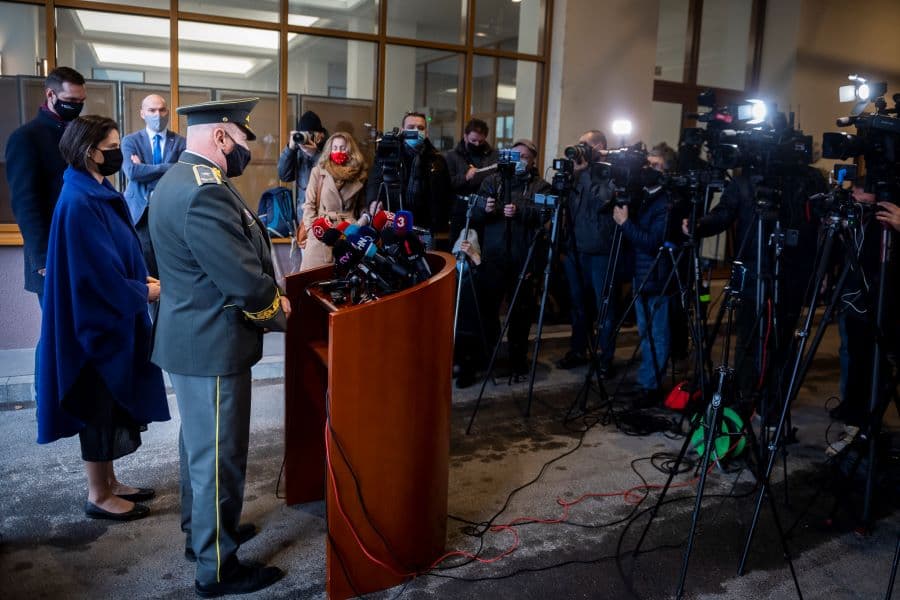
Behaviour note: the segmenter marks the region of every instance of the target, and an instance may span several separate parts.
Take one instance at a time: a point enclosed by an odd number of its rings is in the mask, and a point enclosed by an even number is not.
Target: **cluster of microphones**
[[[333,299],[339,303],[349,302],[354,304],[400,291],[428,279],[431,275],[424,245],[413,230],[413,215],[408,211],[389,212],[381,210],[369,219],[364,218],[357,223],[342,222],[333,226],[328,217],[319,217],[312,222],[311,230],[314,237],[332,249],[335,267],[335,279],[318,282],[319,287],[331,293]]]

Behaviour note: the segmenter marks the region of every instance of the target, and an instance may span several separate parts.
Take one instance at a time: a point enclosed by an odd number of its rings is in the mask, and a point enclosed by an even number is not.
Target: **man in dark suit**
[[[158,277],[158,270],[149,234],[147,213],[150,199],[158,181],[178,158],[185,148],[185,138],[174,132],[168,130],[169,112],[165,99],[160,95],[152,94],[144,98],[141,105],[140,115],[146,125],[144,129],[122,137],[121,146],[124,159],[123,170],[128,182],[124,195],[132,220],[141,242],[144,258],[151,276]]]
[[[40,306],[43,307],[44,275],[52,216],[63,182],[63,174],[68,165],[59,151],[59,143],[67,124],[79,116],[86,98],[85,80],[81,74],[68,67],[58,67],[48,75],[45,85],[45,101],[39,109],[36,117],[13,132],[7,142],[5,157],[12,209],[24,241],[24,289],[36,294]],[[39,368],[38,351],[36,347],[35,362],[35,382]]]
[[[259,98],[212,102],[178,108],[188,119],[186,151],[158,182],[148,223],[160,273],[161,290],[152,361],[169,373],[175,390],[182,423],[180,436],[182,527],[187,536],[186,558],[197,560],[195,591],[203,597],[252,592],[269,586],[281,577],[280,569],[239,563],[235,553],[245,536],[238,525],[242,507],[249,436],[251,366],[262,357],[262,337],[264,330],[284,330],[291,305],[276,285],[267,231],[229,180],[240,175],[251,158],[247,143],[256,138],[249,126],[249,114]]]

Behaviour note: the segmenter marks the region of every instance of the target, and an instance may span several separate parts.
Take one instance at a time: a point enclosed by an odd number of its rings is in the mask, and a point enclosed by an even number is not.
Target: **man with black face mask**
[[[68,67],[58,67],[49,74],[45,83],[45,100],[34,119],[15,130],[8,139],[5,152],[7,176],[10,192],[12,209],[24,241],[24,275],[25,289],[36,294],[40,306],[43,307],[44,276],[51,222],[56,202],[63,184],[63,174],[67,165],[59,150],[59,144],[67,124],[79,116],[86,98],[85,80],[81,74]],[[37,382],[38,363],[36,348],[35,370]]]
[[[204,597],[251,592],[267,587],[281,577],[280,569],[240,563],[235,555],[239,546],[256,532],[251,524],[240,526],[248,446],[252,365],[261,358],[263,331],[285,330],[291,305],[276,284],[267,231],[230,181],[242,173],[251,159],[247,143],[257,138],[249,126],[249,115],[258,97],[180,107],[177,112],[187,117],[187,150],[158,182],[148,224],[159,268],[162,291],[151,360],[170,374],[181,415],[180,443],[182,530],[186,535],[185,557],[196,562],[195,592]]]
[[[451,239],[456,239],[465,224],[465,215],[467,211],[467,204],[458,197],[477,193],[483,181],[491,174],[492,170],[486,170],[497,162],[498,154],[487,141],[489,130],[487,123],[480,119],[471,119],[465,126],[463,138],[454,149],[444,153],[450,177],[453,192],[457,197],[451,211]]]
[[[149,274],[154,277],[158,277],[158,270],[149,234],[148,219],[149,201],[158,181],[178,159],[185,148],[185,138],[168,129],[169,111],[166,101],[161,95],[151,94],[144,98],[141,104],[140,116],[147,127],[141,130],[123,137],[121,145],[124,158],[123,170],[128,182],[124,195],[134,225],[141,243],[143,253]]]

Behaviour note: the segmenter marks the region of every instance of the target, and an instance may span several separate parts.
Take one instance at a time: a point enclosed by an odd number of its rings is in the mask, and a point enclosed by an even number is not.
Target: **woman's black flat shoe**
[[[97,506],[90,501],[86,501],[84,509],[86,517],[94,519],[101,519],[117,521],[130,521],[139,519],[148,515],[150,511],[149,507],[139,504],[135,504],[133,508],[129,511],[124,513],[113,513],[105,510]]]
[[[138,488],[137,492],[129,494],[118,494],[117,496],[123,499],[134,502],[141,502],[149,500],[155,497],[155,490],[152,488]]]

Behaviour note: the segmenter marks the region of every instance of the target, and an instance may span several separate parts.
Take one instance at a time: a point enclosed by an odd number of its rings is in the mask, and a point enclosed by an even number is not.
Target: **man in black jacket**
[[[451,217],[451,239],[456,239],[465,224],[466,203],[458,199],[458,197],[477,193],[482,183],[492,171],[481,170],[496,164],[498,155],[486,140],[489,130],[487,123],[480,119],[472,119],[465,125],[464,136],[454,149],[444,154],[448,169],[453,193],[455,197]]]
[[[24,275],[25,289],[36,294],[41,308],[43,303],[44,277],[50,227],[53,213],[63,182],[63,174],[68,165],[59,151],[59,143],[67,124],[79,116],[87,96],[83,75],[68,67],[57,67],[48,76],[45,83],[45,101],[39,109],[36,117],[13,132],[7,142],[5,157],[12,209],[24,241]],[[35,373],[39,369],[36,348]]]
[[[413,213],[414,225],[433,232],[447,231],[452,200],[452,190],[446,161],[438,152],[427,137],[427,119],[423,113],[411,112],[403,116],[402,129],[418,133],[414,138],[404,138],[400,153],[400,180],[397,187],[402,201],[402,208]],[[371,215],[383,208],[394,211],[401,209],[400,199],[391,190],[388,196],[384,176],[385,160],[377,156],[367,184],[366,196]]]
[[[321,155],[322,148],[327,138],[327,132],[317,114],[311,111],[306,111],[297,122],[297,130],[291,131],[289,135],[289,144],[281,153],[277,166],[279,179],[286,182],[295,182],[295,201],[298,215],[302,215],[302,206],[305,201],[306,190],[312,169],[318,161]],[[293,135],[300,132],[312,133],[312,140],[306,144],[299,144],[293,140]]]
[[[496,343],[500,335],[499,311],[505,297],[510,302],[520,273],[525,265],[528,249],[537,229],[542,225],[541,212],[533,203],[534,194],[550,192],[550,185],[540,177],[534,166],[538,152],[534,143],[523,139],[515,142],[511,150],[520,151],[520,159],[508,183],[500,173],[493,174],[482,183],[479,193],[487,198],[483,219],[484,231],[479,279],[482,296],[479,300],[485,321],[486,337],[490,343]],[[517,375],[525,375],[529,369],[527,359],[528,334],[534,315],[533,275],[536,270],[533,261],[512,310],[507,336],[512,371]],[[509,184],[508,204],[503,202],[506,196],[503,186]]]
[[[590,156],[575,162],[574,184],[569,199],[563,247],[565,254],[563,263],[570,290],[572,332],[569,351],[556,365],[562,369],[570,369],[586,363],[591,322],[588,318],[591,304],[600,312],[615,229],[611,208],[612,192],[609,180],[601,176],[593,164],[603,160],[602,153],[606,148],[606,136],[598,130],[589,130],[579,138],[579,143],[590,149]],[[611,368],[615,345],[613,333],[616,316],[615,293],[610,299],[608,314],[602,325],[599,347],[601,354],[599,369],[602,375],[608,374]]]

